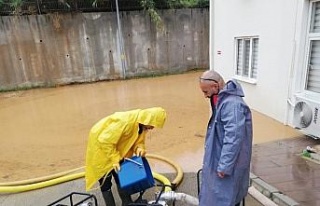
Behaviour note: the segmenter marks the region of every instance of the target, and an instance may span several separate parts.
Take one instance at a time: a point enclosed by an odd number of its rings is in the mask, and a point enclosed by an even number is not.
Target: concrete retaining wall
[[[18,16],[0,16],[0,90],[8,90],[21,87],[49,86],[79,82],[89,82],[93,81],[119,79],[139,76],[181,72],[196,68],[208,68],[209,62],[209,9],[184,9],[159,11],[165,26],[163,30],[156,29],[149,16],[143,11],[120,12],[120,17],[122,32],[120,36],[117,22],[116,13],[76,13]]]

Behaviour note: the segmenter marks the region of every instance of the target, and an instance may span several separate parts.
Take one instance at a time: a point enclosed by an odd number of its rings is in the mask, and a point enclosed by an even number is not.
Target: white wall
[[[302,61],[297,50],[303,46],[297,39],[301,39],[301,30],[302,8],[305,3],[300,0],[267,0],[263,1],[247,0],[212,0],[211,5],[210,32],[211,49],[210,54],[212,68],[216,70],[222,74],[226,80],[234,77],[235,72],[234,57],[235,53],[234,46],[234,38],[242,36],[259,36],[258,62],[257,83],[253,84],[241,82],[246,95],[245,99],[252,108],[281,122],[287,123],[287,113],[289,106],[287,99],[291,97],[291,86],[294,82],[298,63]],[[221,51],[221,55],[217,54],[217,51]]]

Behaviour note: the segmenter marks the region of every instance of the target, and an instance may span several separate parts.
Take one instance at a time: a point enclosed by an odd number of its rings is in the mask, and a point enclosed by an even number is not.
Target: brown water
[[[0,94],[0,141],[0,182],[28,179],[52,174],[84,166],[86,145],[88,133],[93,124],[102,118],[114,112],[140,108],[160,106],[166,109],[168,114],[168,119],[163,129],[155,129],[149,133],[147,140],[148,153],[157,154],[167,158],[180,165],[184,171],[197,171],[201,166],[204,136],[209,115],[209,107],[208,102],[203,96],[198,87],[198,77],[202,72],[192,72],[184,74],[161,77],[96,83],[68,86],[46,89],[38,89],[25,91],[5,93]],[[254,130],[254,144],[297,136],[301,133],[265,116],[253,110]],[[150,160],[153,169],[159,172],[173,170],[162,162]]]

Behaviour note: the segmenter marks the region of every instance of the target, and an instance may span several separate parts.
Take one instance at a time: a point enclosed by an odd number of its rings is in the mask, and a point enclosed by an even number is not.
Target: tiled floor
[[[305,159],[301,157],[301,151],[307,147],[305,146],[314,146],[320,144],[319,140],[315,140],[309,137],[301,136],[298,137],[254,145],[252,159],[251,172],[262,179],[262,180],[271,185],[303,206],[320,206],[320,164]]]

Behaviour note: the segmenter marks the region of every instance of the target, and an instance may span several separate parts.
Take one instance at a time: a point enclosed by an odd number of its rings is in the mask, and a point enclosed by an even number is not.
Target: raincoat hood
[[[154,107],[152,108],[144,109],[140,111],[138,115],[137,122],[144,125],[148,125],[153,126],[157,128],[162,128],[164,124],[166,117],[166,113],[164,109],[160,107]]]
[[[240,84],[235,80],[231,80],[227,82],[223,89],[220,93],[223,94],[228,94],[235,95],[237,96],[244,97],[244,93],[242,88]]]

